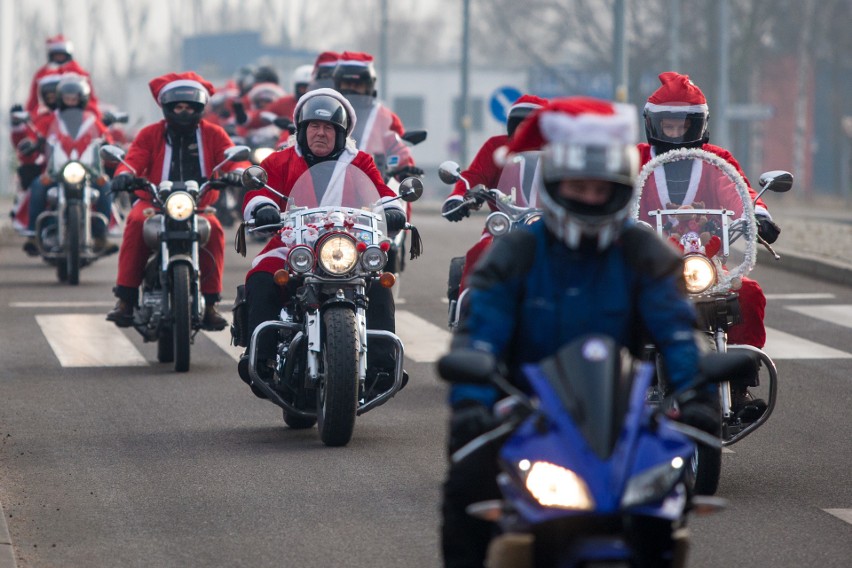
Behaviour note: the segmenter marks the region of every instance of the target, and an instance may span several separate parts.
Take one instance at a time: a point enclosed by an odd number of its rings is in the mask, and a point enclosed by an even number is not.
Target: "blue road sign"
[[[492,115],[498,122],[505,123],[508,117],[508,113],[512,104],[523,94],[520,90],[511,86],[503,86],[496,89],[489,98],[489,107]]]

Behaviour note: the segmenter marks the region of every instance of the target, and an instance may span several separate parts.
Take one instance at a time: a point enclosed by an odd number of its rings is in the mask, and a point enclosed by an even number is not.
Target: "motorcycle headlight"
[[[485,223],[486,228],[493,236],[499,236],[509,232],[511,225],[511,220],[506,214],[499,212],[495,212],[490,214]]]
[[[586,484],[575,472],[557,465],[541,461],[530,464],[525,483],[526,488],[539,504],[546,507],[552,507],[575,510],[593,510],[595,503]]]
[[[385,265],[387,261],[387,255],[377,246],[373,245],[367,247],[361,255],[361,262],[363,267],[367,270],[373,272],[381,270]]]
[[[662,500],[682,477],[685,460],[680,457],[676,457],[670,462],[659,465],[639,473],[629,479],[621,503],[622,509]]]
[[[275,151],[271,148],[265,147],[260,147],[253,150],[251,156],[253,164],[259,164]]]
[[[305,273],[313,268],[315,260],[314,254],[310,247],[302,245],[292,248],[288,255],[288,263],[291,269],[297,273]]]
[[[524,219],[524,224],[527,225],[531,225],[541,220],[542,216],[539,212],[535,214],[529,215]]]
[[[709,259],[702,255],[689,255],[684,258],[684,266],[683,271],[686,288],[688,293],[695,294],[702,293],[715,283],[716,277],[716,270],[714,265]]]
[[[165,202],[165,208],[167,213],[170,218],[176,221],[183,221],[187,219],[193,214],[195,207],[195,202],[189,194],[184,192],[177,192],[168,196]]]
[[[86,174],[86,170],[84,166],[78,162],[69,162],[63,167],[61,175],[64,183],[72,185],[80,184],[85,178]]]
[[[354,240],[350,237],[342,235],[336,235],[328,238],[321,243],[318,249],[318,255],[319,265],[328,273],[334,275],[342,275],[351,271],[355,266],[358,261],[358,254]]]

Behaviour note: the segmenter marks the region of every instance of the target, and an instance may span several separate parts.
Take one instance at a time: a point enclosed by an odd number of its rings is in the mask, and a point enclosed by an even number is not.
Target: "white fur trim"
[[[255,268],[261,261],[267,258],[276,258],[280,259],[285,262],[289,255],[289,248],[283,245],[273,249],[265,253],[260,254],[253,259],[252,263],[251,268]]]
[[[343,105],[346,110],[349,120],[349,127],[346,134],[350,136],[354,129],[356,122],[356,115],[354,109],[349,101],[339,92],[330,88],[321,88],[309,91],[302,96],[297,103],[294,109],[293,116],[298,117],[299,112],[306,102],[312,98],[321,95],[326,95],[332,97]]]
[[[399,199],[395,197],[381,197],[380,202],[384,208],[395,208],[401,211],[405,212],[405,210],[401,204]],[[389,201],[393,199],[395,201]]]
[[[247,222],[251,220],[256,209],[262,205],[271,205],[278,209],[278,205],[270,198],[262,195],[253,197],[246,205],[243,212],[244,220]]]
[[[706,113],[710,110],[707,104],[658,104],[647,102],[644,108],[649,111],[654,112],[692,113]]]
[[[592,114],[570,115],[563,112],[553,111],[542,111],[539,120],[539,127],[544,138],[547,143],[577,143],[588,145],[635,144],[637,139],[637,121],[635,108],[631,105],[614,103],[615,114],[611,115]]]

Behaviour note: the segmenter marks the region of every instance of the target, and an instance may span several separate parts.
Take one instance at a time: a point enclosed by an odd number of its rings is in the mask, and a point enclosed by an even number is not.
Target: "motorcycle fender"
[[[319,359],[321,347],[321,315],[320,311],[316,310],[306,314],[306,332],[308,341],[307,352],[307,374],[311,384],[315,384],[318,379],[318,375]]]

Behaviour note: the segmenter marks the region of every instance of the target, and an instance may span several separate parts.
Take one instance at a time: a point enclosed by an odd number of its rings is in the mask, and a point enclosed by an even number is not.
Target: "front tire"
[[[696,462],[694,465],[695,476],[694,491],[697,495],[714,495],[717,491],[721,475],[722,457],[722,452],[721,448],[711,448],[702,444],[698,444],[694,459]]]
[[[176,372],[188,372],[190,365],[191,313],[190,276],[190,268],[184,264],[176,264],[172,270],[172,310],[173,324],[172,329],[174,344],[174,368]]]
[[[172,330],[171,328],[167,329],[163,329],[158,337],[157,350],[157,357],[159,362],[164,363],[170,363],[174,361],[174,342]]]
[[[283,418],[286,425],[290,428],[295,430],[308,429],[313,427],[317,422],[317,417],[304,417],[288,414],[286,410],[283,410]]]
[[[342,306],[332,306],[323,313],[324,337],[322,345],[323,370],[317,392],[317,422],[321,440],[328,446],[342,446],[348,443],[353,433],[357,407],[359,372],[359,360],[360,342],[354,313],[350,308]]]
[[[76,203],[68,207],[67,211],[66,234],[66,261],[67,267],[66,272],[67,278],[67,282],[72,285],[78,285],[81,264],[80,253],[80,244],[82,228],[82,212],[80,203]]]

